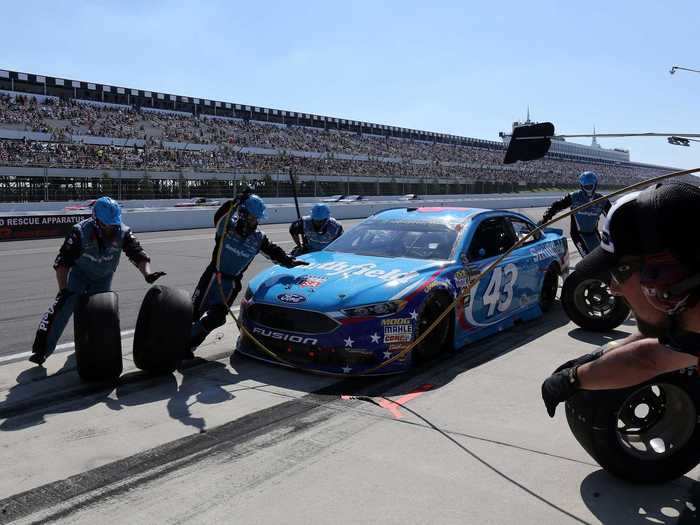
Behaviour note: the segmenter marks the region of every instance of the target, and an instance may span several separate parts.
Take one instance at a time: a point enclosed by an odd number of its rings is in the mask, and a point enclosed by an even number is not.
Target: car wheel
[[[700,380],[693,368],[691,374],[687,371],[665,374],[643,384],[628,389],[600,391],[580,391],[566,403],[567,421],[572,432],[581,445],[605,470],[618,477],[635,483],[658,483],[678,478],[694,468],[700,461],[700,426],[698,422],[698,411],[700,407]]]
[[[170,373],[175,370],[179,362],[189,349],[192,321],[192,303],[189,295],[184,291],[157,285],[149,289],[142,303],[137,320],[134,336],[133,349],[134,363],[139,369],[154,374]]]
[[[421,343],[412,350],[413,358],[414,362],[421,363],[428,361],[434,358],[450,346],[452,338],[452,321],[453,315],[449,314],[439,323]],[[416,326],[416,338],[428,329],[445,309],[451,304],[451,297],[445,293],[441,293],[430,296],[424,303],[418,318]]]
[[[555,302],[559,284],[559,272],[556,266],[552,265],[547,271],[544,277],[542,287],[540,294],[539,304],[542,311],[545,312],[549,311]]]
[[[81,297],[74,316],[75,351],[77,371],[83,381],[116,381],[121,374],[123,369],[118,300],[117,294],[113,292],[106,292]]]
[[[584,276],[574,270],[564,281],[562,288],[561,299],[562,305],[568,317],[576,324],[584,329],[597,332],[609,331],[623,323],[627,318],[630,312],[629,308],[622,299],[611,294],[606,280],[600,276]]]

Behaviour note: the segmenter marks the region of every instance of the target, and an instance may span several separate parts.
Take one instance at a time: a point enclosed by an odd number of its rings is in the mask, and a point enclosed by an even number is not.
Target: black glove
[[[553,374],[559,372],[564,369],[569,368],[576,366],[577,367],[595,360],[602,356],[604,352],[604,348],[598,348],[598,349],[590,353],[581,356],[575,359],[570,360],[564,363],[554,370]]]
[[[290,253],[289,256],[293,258],[304,254],[308,252],[307,251],[305,247],[301,246],[295,246]]]
[[[167,273],[162,271],[160,272],[153,272],[146,275],[145,278],[146,282],[150,284],[154,283],[157,280],[161,277],[162,277],[168,274]]]
[[[550,417],[554,417],[555,411],[558,404],[567,400],[577,392],[579,385],[577,374],[578,365],[570,368],[565,368],[556,372],[544,381],[541,388],[542,397],[548,413]]]
[[[67,287],[60,290],[59,291],[56,297],[56,302],[63,301],[64,301],[74,293],[70,291]]]

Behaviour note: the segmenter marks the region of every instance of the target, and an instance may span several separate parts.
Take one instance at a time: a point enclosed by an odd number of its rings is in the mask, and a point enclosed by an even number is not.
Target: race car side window
[[[509,221],[513,229],[516,241],[518,241],[525,236],[531,232],[534,228],[531,224],[523,220],[516,217],[509,217]],[[527,244],[534,242],[542,238],[542,232],[538,232],[524,243]]]
[[[467,256],[470,261],[474,261],[499,255],[503,253],[515,243],[515,240],[510,226],[506,221],[504,217],[495,217],[484,220],[480,223],[473,237],[468,251]]]

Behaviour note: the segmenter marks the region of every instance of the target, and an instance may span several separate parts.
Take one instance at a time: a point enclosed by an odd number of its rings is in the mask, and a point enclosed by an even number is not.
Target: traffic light
[[[672,136],[667,139],[669,143],[669,144],[689,147],[690,145],[689,140],[685,138],[677,136]]]

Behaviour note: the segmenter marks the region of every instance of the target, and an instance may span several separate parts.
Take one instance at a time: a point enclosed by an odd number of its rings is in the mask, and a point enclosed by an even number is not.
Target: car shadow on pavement
[[[628,483],[613,477],[603,470],[599,470],[587,476],[581,483],[580,491],[582,499],[588,508],[601,523],[610,525],[627,524],[671,524],[686,525],[700,523],[700,483],[686,476],[675,481],[664,484],[644,485]]]
[[[429,362],[411,368],[405,372],[388,376],[358,377],[336,376],[331,384],[325,378],[325,386],[319,389],[309,389],[308,386],[320,384],[322,376],[299,370],[292,370],[270,364],[266,365],[245,356],[241,356],[234,353],[231,358],[231,366],[248,378],[272,385],[299,390],[303,389],[306,382],[306,392],[330,396],[348,395],[353,396],[391,396],[408,394],[423,389],[427,383],[431,389],[436,389],[448,384],[456,377],[462,373],[513,351],[552,331],[566,325],[569,321],[557,302],[552,310],[539,319],[519,324],[511,329],[472,344],[457,352],[445,352]]]
[[[76,371],[74,355],[69,356],[61,369],[48,377],[44,369],[31,368],[17,375],[17,384],[11,388],[0,409],[0,431],[14,431],[44,423],[46,415],[81,411],[102,403],[110,409],[117,411],[129,407],[167,400],[167,411],[171,417],[202,432],[206,430],[206,420],[192,415],[192,406],[196,404],[214,404],[234,399],[233,385],[242,384],[235,389],[279,387],[284,390],[270,391],[276,395],[291,397],[313,394],[328,400],[342,395],[389,396],[408,394],[429,385],[430,390],[445,386],[462,373],[513,351],[570,322],[561,309],[556,306],[542,318],[525,323],[473,344],[459,352],[447,352],[431,361],[400,374],[372,377],[330,377],[277,366],[233,354],[229,366],[221,361],[226,355],[214,356],[212,360],[198,358],[185,364],[178,371],[183,375],[180,384],[174,374],[155,376],[136,371],[123,374],[116,385],[81,383]],[[60,387],[53,390],[46,388],[38,395],[31,393],[36,381],[53,379],[63,374]]]

